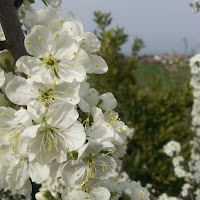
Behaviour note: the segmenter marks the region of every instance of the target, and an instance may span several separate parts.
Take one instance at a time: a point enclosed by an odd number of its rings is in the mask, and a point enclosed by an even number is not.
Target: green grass
[[[161,79],[161,84],[160,86],[164,89],[162,90],[170,89],[174,88],[174,85],[178,86],[181,88],[187,83],[189,82],[190,78],[190,71],[189,67],[179,67],[177,66],[173,69],[175,70],[167,70],[165,66],[158,64],[147,64],[145,65],[139,66],[136,71],[136,77],[137,81],[142,87],[154,89],[153,88],[156,81],[157,80]]]

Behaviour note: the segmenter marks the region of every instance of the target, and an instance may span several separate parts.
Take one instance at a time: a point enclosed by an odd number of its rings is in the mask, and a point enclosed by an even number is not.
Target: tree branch
[[[0,41],[0,51],[2,51],[7,48],[7,46],[6,41]]]
[[[20,8],[23,3],[23,0],[14,0],[14,5],[17,10]]]
[[[15,59],[18,60],[21,56],[28,55],[28,54],[26,51],[24,44],[24,36],[19,19],[17,13],[17,11],[14,5],[11,1],[7,0],[0,0],[0,22],[1,24],[6,38],[6,42],[8,46],[8,49]]]

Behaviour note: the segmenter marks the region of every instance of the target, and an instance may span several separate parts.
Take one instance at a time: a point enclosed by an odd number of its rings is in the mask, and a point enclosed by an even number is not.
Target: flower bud
[[[38,200],[55,200],[57,199],[53,197],[49,191],[42,191],[40,192],[39,192],[35,194],[35,198]]]

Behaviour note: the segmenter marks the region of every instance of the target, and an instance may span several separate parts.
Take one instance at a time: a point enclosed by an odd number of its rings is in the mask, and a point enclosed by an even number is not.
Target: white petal
[[[91,56],[90,57],[91,66],[90,68],[87,72],[89,73],[102,74],[107,72],[108,70],[108,66],[105,61],[101,56],[93,55]]]
[[[86,138],[86,133],[85,135],[84,129],[82,125],[82,124],[77,121],[78,122],[76,122],[67,129],[66,128],[63,132],[63,134],[66,140],[66,144],[67,148],[69,148],[70,151],[72,151],[76,150],[82,146],[85,142]]]
[[[98,188],[94,188],[89,192],[90,198],[88,199],[101,200],[109,200],[111,196],[111,195],[108,189],[104,187],[96,187]]]
[[[6,94],[10,101],[18,105],[27,105],[31,100],[32,102],[31,98],[39,96],[37,95],[38,91],[31,85],[27,83],[25,78],[20,77],[16,76],[18,77],[13,78],[13,80],[9,82],[9,83],[6,88]]]
[[[90,169],[88,166],[83,163],[77,163],[72,160],[71,159],[64,167],[62,173],[62,177],[66,185],[70,187],[76,188],[80,188],[84,183]]]
[[[6,178],[9,185],[9,186],[15,190],[19,190],[22,189],[28,179],[28,166],[27,162],[23,161],[22,160],[21,164],[16,167],[12,167],[12,165],[8,170],[8,174],[7,178]]]
[[[113,94],[109,92],[107,93],[105,93],[100,96],[100,99],[104,101],[98,106],[103,110],[106,111],[108,109],[112,110],[116,108],[117,106],[117,101]]]
[[[49,166],[47,165],[42,165],[36,162],[34,163],[30,163],[29,168],[29,173],[31,178],[33,182],[35,182],[39,184],[46,180],[48,178],[50,171]]]
[[[28,128],[24,130],[22,134],[20,135],[23,137],[35,138],[37,134],[38,129],[42,126],[39,124],[37,125],[35,125]]]
[[[46,0],[46,2],[52,6],[52,7],[57,8],[59,7],[62,1],[63,0]]]
[[[13,72],[8,72],[10,73],[5,73],[5,81],[2,87],[1,88],[4,93],[5,93],[5,89],[7,85],[16,75],[13,74]]]
[[[91,108],[89,104],[82,98],[80,98],[80,101],[78,105],[83,112],[90,112],[90,108]]]
[[[40,25],[37,25],[33,27],[30,34],[26,36],[25,41],[25,45],[26,49],[29,54],[34,56],[38,58],[42,58],[44,56],[45,58],[46,53],[44,52],[45,50],[47,51],[49,50],[48,41],[49,38],[52,37],[52,34],[48,28],[44,26]]]
[[[65,200],[84,200],[88,199],[87,197],[89,196],[84,192],[80,190],[72,189],[67,187],[64,191],[62,195],[62,199]]]
[[[51,125],[52,126],[62,129],[64,129],[68,127],[76,121],[78,117],[79,116],[77,111],[74,107],[73,105],[69,104],[60,104],[50,107],[46,116],[47,123]]]
[[[1,68],[0,71],[0,87],[4,84],[5,80],[5,77],[4,72]]]
[[[98,51],[99,47],[100,49],[101,44],[98,38],[92,33],[86,32],[88,33],[84,33],[79,37],[78,41],[79,39],[79,43],[82,48],[87,52],[93,53],[97,51]]]

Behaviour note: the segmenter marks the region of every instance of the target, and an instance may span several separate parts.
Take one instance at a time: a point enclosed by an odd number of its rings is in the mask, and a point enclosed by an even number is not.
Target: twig
[[[153,185],[155,189],[157,194],[160,195],[161,195],[161,193],[158,188],[156,184],[156,181],[153,175],[147,166],[145,165],[144,167],[146,171],[150,176],[153,182]]]

